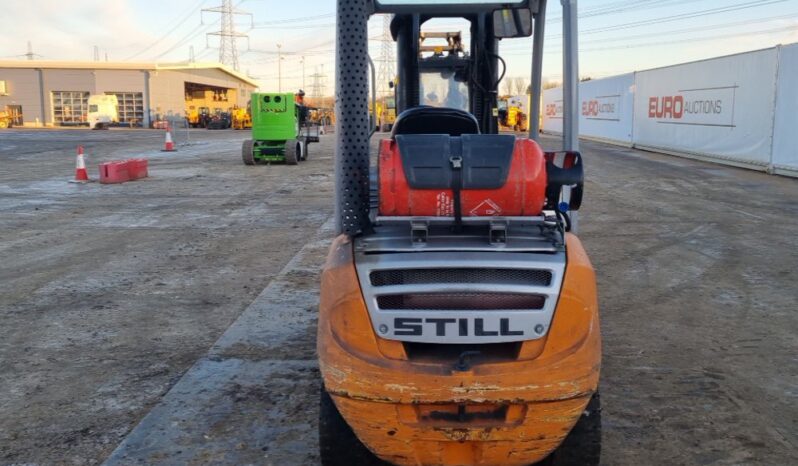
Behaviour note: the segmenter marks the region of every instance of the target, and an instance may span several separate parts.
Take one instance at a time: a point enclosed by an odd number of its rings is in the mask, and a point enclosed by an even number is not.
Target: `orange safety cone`
[[[74,183],[86,183],[90,181],[89,179],[84,157],[84,150],[83,146],[78,146],[77,148],[76,167]]]
[[[165,138],[165,144],[164,148],[161,152],[172,152],[176,151],[175,145],[172,139],[171,130],[170,128],[167,128]]]

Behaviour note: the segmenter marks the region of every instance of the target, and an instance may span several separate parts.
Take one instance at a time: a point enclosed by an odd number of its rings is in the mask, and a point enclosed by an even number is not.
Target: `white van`
[[[88,101],[89,109],[87,118],[90,128],[95,129],[107,129],[111,124],[118,123],[118,100],[116,96],[112,95],[91,95]]]

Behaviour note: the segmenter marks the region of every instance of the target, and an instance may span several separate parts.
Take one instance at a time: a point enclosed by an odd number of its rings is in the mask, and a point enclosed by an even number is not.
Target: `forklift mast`
[[[528,10],[534,20],[531,74],[532,90],[529,137],[538,140],[543,51],[547,0],[531,0],[464,2],[449,0],[421,2],[402,0],[337,0],[336,93],[337,144],[336,149],[337,200],[336,205],[337,232],[352,236],[371,231],[370,207],[369,89],[368,20],[372,14],[395,14],[391,29],[397,45],[397,113],[422,105],[421,73],[439,71],[454,73],[454,79],[468,86],[468,111],[477,118],[482,134],[498,133],[497,104],[497,89],[502,73],[499,45],[493,19],[494,12],[501,9]],[[563,151],[578,151],[578,87],[577,0],[560,0],[563,10],[563,56],[564,94]],[[447,17],[465,18],[470,24],[471,42],[470,53],[423,57],[421,53],[421,27],[429,19]],[[567,203],[569,192],[567,188],[562,195]]]
[[[398,69],[399,80],[397,108],[399,112],[422,105],[425,96],[421,95],[421,76],[427,73],[439,73],[449,77],[452,83],[462,83],[467,86],[468,94],[464,99],[467,105],[463,108],[475,116],[480,124],[480,129],[483,134],[494,134],[498,132],[498,124],[492,110],[496,105],[498,83],[501,77],[498,50],[498,40],[494,37],[491,13],[478,13],[464,17],[470,24],[471,41],[468,55],[464,54],[462,48],[462,35],[454,33],[425,33],[420,30],[426,21],[439,16],[417,14],[396,15],[392,23],[392,33],[397,43]],[[427,58],[423,54],[434,50],[435,46],[424,45],[425,39],[447,39],[449,47],[444,48],[446,55],[436,54]]]

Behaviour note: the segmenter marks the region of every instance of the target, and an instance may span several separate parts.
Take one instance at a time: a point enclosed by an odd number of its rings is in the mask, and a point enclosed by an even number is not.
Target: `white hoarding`
[[[787,170],[792,171],[792,175],[798,174],[798,43],[780,48],[779,77],[777,91],[777,98],[773,150],[773,165],[777,173]]]
[[[634,89],[635,79],[634,73],[607,78],[587,81],[580,84],[580,114],[580,135],[590,137],[631,144],[633,132]]]
[[[634,132],[634,144],[638,146],[717,158],[741,164],[765,167],[770,164],[777,60],[777,49],[759,51],[652,70],[637,72],[636,81]]]
[[[580,136],[599,139],[626,144],[632,144],[634,89],[634,73],[588,81],[580,83]],[[552,133],[562,133],[563,109],[562,88],[555,88],[544,91],[543,108],[543,130]]]
[[[563,127],[563,100],[562,87],[545,90],[543,93],[543,123],[542,127],[545,132],[556,133],[562,133]]]

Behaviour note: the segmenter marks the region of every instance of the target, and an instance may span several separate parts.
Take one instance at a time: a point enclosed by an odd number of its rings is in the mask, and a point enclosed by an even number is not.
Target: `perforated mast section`
[[[563,135],[564,151],[579,151],[578,127],[579,117],[578,39],[577,8],[577,0],[561,0],[563,8],[563,104],[564,108],[563,119]]]
[[[335,163],[336,173],[336,231],[352,237],[369,230],[369,139],[370,131],[368,101],[369,94],[368,67],[368,30],[367,26],[371,2],[367,0],[337,0],[336,86],[336,104],[337,138]]]

